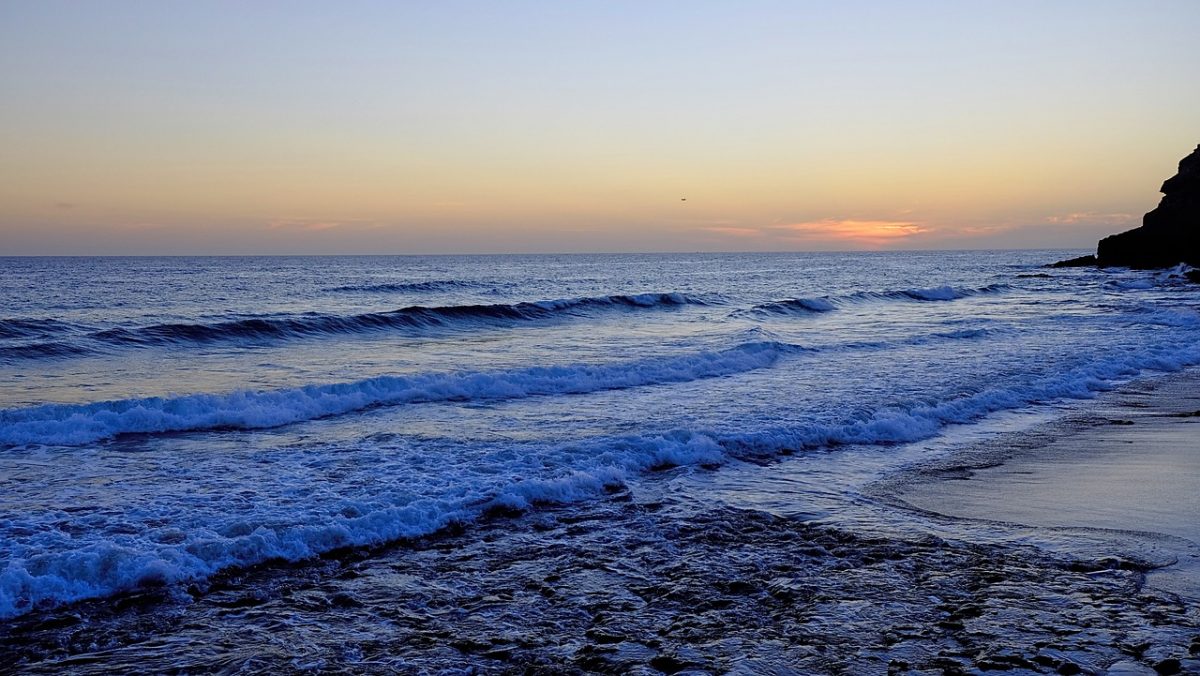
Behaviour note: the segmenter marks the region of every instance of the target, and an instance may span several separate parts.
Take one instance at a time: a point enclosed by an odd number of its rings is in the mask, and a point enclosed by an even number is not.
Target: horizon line
[[[608,256],[631,255],[783,255],[806,254],[860,254],[873,255],[903,253],[997,252],[1012,251],[1082,251],[1094,249],[1096,247],[999,247],[991,248],[892,249],[888,250],[789,250],[767,251],[600,251],[596,252],[574,251],[548,252],[446,252],[424,253],[155,253],[133,254],[8,254],[0,253],[0,258],[193,258],[312,257],[451,257],[474,256]]]

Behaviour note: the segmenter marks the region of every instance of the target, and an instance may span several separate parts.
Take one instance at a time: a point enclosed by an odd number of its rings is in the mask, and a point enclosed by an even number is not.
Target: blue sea
[[[661,491],[666,476],[704,474],[714,481],[671,484],[694,502],[745,465],[812,481],[741,483],[739,490],[820,519],[833,499],[863,500],[850,477],[878,477],[920,460],[921,450],[1012,413],[1052,413],[1137,377],[1156,377],[1200,362],[1200,289],[1174,272],[1044,268],[1045,263],[1078,254],[1070,251],[880,253],[283,257],[0,258],[0,624],[69,617],[78,624],[99,611],[173,618],[210,594],[261,592],[281,575],[313,580],[332,559],[404,561],[432,555],[410,543],[444,536],[459,544],[517,528],[520,519],[588,512],[632,491]],[[149,593],[157,600],[133,610],[110,610]],[[601,517],[588,522],[594,532],[626,527]],[[105,649],[146,638],[130,630]],[[360,621],[380,621],[360,608]]]

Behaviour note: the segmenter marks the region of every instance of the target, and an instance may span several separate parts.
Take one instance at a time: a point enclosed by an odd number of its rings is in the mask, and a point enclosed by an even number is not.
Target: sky
[[[1200,2],[1193,0],[800,1],[598,1],[244,2],[0,0],[0,254],[297,254],[1091,248],[1101,236],[1133,227],[1159,200],[1158,188],[1200,140]]]

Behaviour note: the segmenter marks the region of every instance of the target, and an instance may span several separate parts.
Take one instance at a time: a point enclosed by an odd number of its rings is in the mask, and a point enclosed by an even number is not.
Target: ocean
[[[156,655],[153,670],[210,667],[249,672],[282,658],[296,670],[369,663],[388,651],[346,647],[395,623],[397,576],[422,577],[418,596],[431,586],[468,587],[496,571],[492,565],[464,582],[462,551],[499,558],[517,546],[547,549],[560,525],[571,538],[594,537],[595,556],[636,529],[622,503],[666,505],[681,529],[704,504],[782,505],[812,524],[835,517],[839,505],[869,502],[861,487],[1016,417],[1052,418],[1132,379],[1157,377],[1200,363],[1200,288],[1173,271],[1046,269],[1043,264],[1077,254],[1068,250],[862,253],[280,257],[0,258],[0,623],[29,632],[7,646],[23,663],[99,651],[109,660]],[[403,643],[406,659],[425,654],[438,669],[485,658],[445,638]],[[317,585],[327,599],[303,612],[336,614],[346,626],[332,634],[325,621],[297,622],[296,589]],[[391,594],[361,592],[363,574],[341,576],[354,566],[390,566]],[[406,611],[414,627],[446,622],[449,609],[426,598]],[[487,603],[493,628],[515,600],[500,595]],[[239,645],[231,631],[256,648],[205,653],[206,645]],[[283,631],[272,647],[248,637]],[[540,605],[543,620],[571,624]],[[287,601],[293,611],[253,612]],[[119,665],[96,658],[75,668]],[[397,661],[395,669],[434,667]]]

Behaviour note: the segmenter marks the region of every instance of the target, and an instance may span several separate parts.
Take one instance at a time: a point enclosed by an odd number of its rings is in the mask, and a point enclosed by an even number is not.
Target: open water
[[[1078,252],[987,252],[399,257],[0,258],[0,623],[72,613],[81,600],[119,599],[151,590],[183,604],[217,577],[236,586],[239,572],[313,564],[332,554],[363,556],[426,536],[466,528],[497,515],[598,504],[675,466],[716,472],[740,462],[768,463],[787,455],[792,477],[809,457],[824,474],[879,473],[913,460],[911,449],[891,460],[893,448],[987,422],[999,413],[1049,410],[1133,379],[1200,363],[1200,292],[1174,272],[1041,268],[1043,264]],[[806,488],[764,482],[739,489],[805,511]],[[821,494],[851,489],[814,479],[811,500]]]

